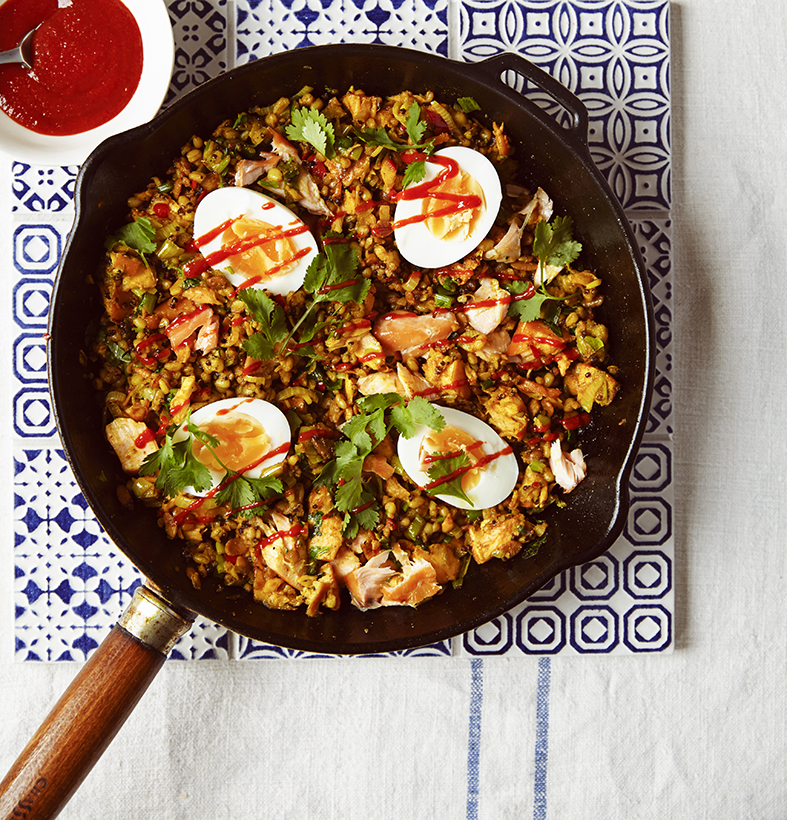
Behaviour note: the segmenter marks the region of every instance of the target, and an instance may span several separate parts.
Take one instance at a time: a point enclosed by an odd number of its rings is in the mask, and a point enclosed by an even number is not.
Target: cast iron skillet
[[[185,96],[150,123],[110,139],[98,147],[81,168],[76,191],[76,220],[59,267],[49,324],[49,374],[58,427],[70,463],[84,496],[109,536],[152,583],[172,618],[195,613],[262,642],[318,653],[379,653],[437,642],[472,629],[520,603],[562,570],[599,556],[615,541],[626,521],[628,476],[646,423],[653,376],[652,320],[645,269],[622,210],[591,160],[587,145],[587,111],[562,85],[516,55],[502,54],[470,66],[431,55],[383,46],[337,45],[303,49],[275,55],[226,73]],[[281,96],[290,96],[305,85],[342,91],[352,86],[383,96],[405,89],[434,92],[438,98],[475,97],[489,122],[503,122],[514,143],[525,183],[542,186],[554,200],[557,214],[571,214],[576,236],[583,244],[583,263],[602,272],[607,299],[602,320],[609,326],[613,359],[620,368],[621,394],[582,431],[582,447],[588,459],[589,475],[570,496],[567,508],[550,513],[548,542],[533,559],[519,557],[472,567],[461,589],[452,589],[416,609],[397,607],[361,612],[348,605],[311,619],[301,612],[273,611],[253,602],[250,597],[206,582],[199,592],[189,583],[178,545],[167,540],[149,509],[128,510],[117,500],[116,487],[126,480],[110,447],[105,442],[99,402],[91,389],[81,359],[88,322],[101,311],[97,288],[85,282],[101,263],[104,236],[126,221],[128,195],[144,188],[152,175],[164,173],[181,146],[194,134],[206,135],[221,121],[254,104],[265,105]],[[533,83],[569,112],[566,128],[500,80],[504,71]],[[144,642],[148,640],[129,626],[127,617],[123,625]]]
[[[518,604],[562,569],[594,558],[608,548],[620,532],[626,510],[626,483],[645,419],[651,367],[650,321],[644,268],[622,212],[590,158],[586,143],[587,115],[580,102],[549,77],[514,55],[502,55],[475,65],[458,64],[438,57],[387,47],[348,45],[317,47],[281,54],[238,68],[197,89],[151,123],[102,143],[82,168],[76,195],[77,219],[60,267],[50,321],[50,375],[59,431],[83,494],[112,539],[170,601],[257,640],[314,652],[347,653],[385,652],[438,641],[471,629]],[[577,237],[583,242],[583,262],[602,272],[608,301],[602,318],[610,327],[613,357],[622,372],[622,395],[582,433],[583,449],[589,458],[589,476],[571,496],[569,507],[551,516],[548,543],[534,559],[489,562],[471,570],[461,590],[452,590],[417,609],[391,607],[363,613],[349,606],[310,619],[299,613],[266,610],[249,598],[208,583],[197,593],[186,578],[179,548],[164,537],[152,514],[122,507],[114,492],[124,479],[115,455],[103,440],[98,402],[85,382],[80,358],[87,319],[100,309],[97,289],[84,285],[85,276],[98,267],[103,249],[100,238],[125,220],[127,195],[144,188],[152,174],[165,172],[177,150],[195,133],[206,134],[217,124],[253,103],[266,104],[305,85],[343,90],[353,85],[372,94],[433,90],[438,97],[474,96],[490,121],[503,122],[515,141],[526,179],[545,188],[555,201],[556,213],[573,215]],[[538,82],[574,115],[570,129],[565,129],[500,81],[501,72],[508,69]]]

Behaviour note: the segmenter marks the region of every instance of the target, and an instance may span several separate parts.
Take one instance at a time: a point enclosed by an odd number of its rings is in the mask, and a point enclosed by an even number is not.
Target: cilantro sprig
[[[193,452],[191,436],[179,441],[173,441],[174,430],[167,432],[161,446],[145,458],[139,470],[141,476],[158,474],[154,485],[170,498],[190,487],[199,493],[211,488],[212,480],[210,473],[205,465],[197,459]],[[185,424],[188,430],[197,429],[191,422],[191,412],[188,411]]]
[[[386,393],[360,398],[357,403],[361,412],[348,421],[342,428],[343,439],[336,444],[334,460],[325,465],[315,484],[335,486],[335,502],[338,510],[344,512],[343,531],[346,537],[354,537],[360,528],[373,529],[379,521],[380,509],[377,497],[362,476],[365,460],[393,428],[406,438],[411,438],[421,424],[440,431],[446,423],[439,411],[423,397],[414,397],[408,403],[397,393]]]
[[[123,226],[115,233],[108,237],[105,243],[105,248],[110,251],[116,244],[121,243],[134,250],[138,251],[143,257],[145,253],[151,253],[156,250],[155,229],[148,217],[138,217],[133,221]]]
[[[263,360],[284,354],[296,333],[303,325],[307,328],[299,337],[299,355],[309,355],[309,350],[301,346],[311,343],[318,331],[325,327],[325,323],[307,322],[319,304],[325,301],[362,303],[366,297],[370,286],[370,281],[357,273],[359,255],[356,247],[343,240],[328,242],[323,252],[313,259],[306,272],[303,288],[312,297],[309,305],[294,325],[288,331],[285,315],[281,306],[263,292],[247,289],[239,294],[239,298],[245,303],[251,315],[260,326],[260,331],[243,341],[244,350],[254,358]]]
[[[582,247],[581,243],[573,240],[572,235],[573,222],[570,216],[556,217],[552,223],[542,220],[537,223],[534,230],[533,251],[543,268],[549,265],[556,267],[563,267],[574,261],[580,254]]]
[[[381,127],[362,129],[355,129],[357,137],[367,144],[380,146],[398,151],[417,151],[427,154],[434,153],[434,141],[422,142],[427,128],[427,123],[422,119],[420,105],[414,101],[407,109],[404,123],[409,143],[399,143],[392,140],[385,128]],[[404,173],[403,187],[422,181],[425,174],[425,160],[419,159],[408,163]]]
[[[548,293],[545,286],[545,273],[548,267],[559,269],[573,262],[580,254],[583,245],[572,238],[572,221],[570,217],[557,217],[550,223],[544,220],[537,222],[534,229],[533,252],[539,261],[537,276],[539,282],[532,295],[525,298],[512,300],[509,309],[509,315],[516,316],[524,322],[537,320],[542,317],[549,322],[553,322],[559,310],[559,303],[566,297],[556,297]],[[506,287],[513,294],[518,295],[526,293],[533,285],[529,282],[509,282]]]
[[[439,484],[427,491],[434,495],[454,497],[466,502],[472,507],[473,503],[462,488],[462,479],[465,472],[462,468],[470,466],[470,462],[466,453],[462,452],[457,455],[437,453],[433,455],[445,457],[437,457],[426,472],[432,482],[439,481]],[[442,480],[460,470],[463,471],[447,480]]]
[[[188,412],[183,426],[190,435],[176,442],[174,436],[179,426],[174,427],[167,431],[160,447],[146,457],[140,469],[140,476],[157,474],[155,486],[171,498],[183,491],[190,489],[198,493],[208,490],[213,483],[210,471],[193,453],[193,440],[197,439],[205,445],[225,472],[214,499],[218,505],[229,505],[233,511],[245,517],[258,513],[263,502],[283,492],[283,485],[280,479],[272,476],[250,477],[226,467],[215,451],[220,444],[216,437],[196,426],[191,420],[191,411]]]
[[[329,159],[336,155],[334,146],[335,134],[333,125],[322,112],[307,107],[293,107],[290,114],[291,122],[286,126],[285,133],[290,140],[305,142],[309,143],[318,151]]]
[[[281,306],[277,303],[263,290],[248,288],[238,292],[238,297],[246,306],[250,314],[260,326],[260,331],[245,339],[243,343],[244,350],[252,357],[259,360],[271,359],[275,356],[277,344],[283,341],[287,336],[287,327],[284,312]]]

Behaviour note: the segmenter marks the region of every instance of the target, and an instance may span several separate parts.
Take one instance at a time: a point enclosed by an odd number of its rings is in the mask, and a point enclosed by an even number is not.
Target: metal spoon
[[[38,26],[23,36],[17,47],[0,53],[0,64],[15,63],[21,63],[26,69],[32,69],[33,65],[33,38]]]

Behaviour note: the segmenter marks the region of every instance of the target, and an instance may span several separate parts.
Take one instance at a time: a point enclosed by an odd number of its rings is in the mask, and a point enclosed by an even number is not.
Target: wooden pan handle
[[[168,652],[180,636],[190,628],[191,621],[177,613],[149,588],[140,587],[118,623],[94,652],[25,748],[0,785],[0,818],[12,820],[42,820],[55,817],[68,801],[119,730],[165,661]]]

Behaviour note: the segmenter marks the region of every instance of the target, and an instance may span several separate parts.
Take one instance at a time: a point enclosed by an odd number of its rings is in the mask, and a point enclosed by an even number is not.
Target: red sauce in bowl
[[[0,6],[0,51],[14,48],[28,31],[40,24],[33,39],[33,70],[26,69],[20,64],[0,65],[0,109],[22,126],[44,135],[63,136],[84,132],[100,126],[120,113],[133,96],[141,76],[143,60],[142,40],[139,28],[132,14],[120,0],[8,0]]]

